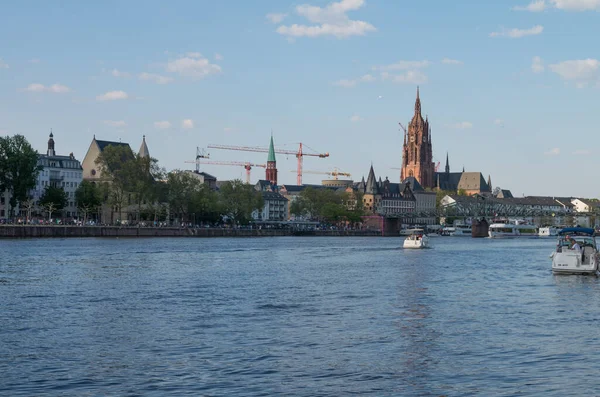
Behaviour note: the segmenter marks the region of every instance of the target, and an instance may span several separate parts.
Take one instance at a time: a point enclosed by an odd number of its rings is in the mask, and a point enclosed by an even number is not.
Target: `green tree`
[[[62,210],[66,205],[68,198],[67,194],[62,188],[58,187],[51,186],[47,186],[44,191],[39,201],[41,206],[46,209],[49,215],[49,221],[52,217],[53,212]]]
[[[84,225],[87,221],[88,214],[92,213],[98,209],[102,203],[102,194],[100,190],[96,184],[88,181],[82,181],[75,193],[75,197],[78,209],[84,214]]]
[[[10,199],[9,203],[10,207],[8,212],[12,215],[12,209],[20,203],[27,201],[29,198],[29,191],[35,187],[39,171],[38,162],[38,153],[31,146],[24,136],[20,135],[15,135],[12,137],[0,137],[0,192],[8,191],[10,194]]]
[[[458,189],[457,194],[457,195],[462,196],[466,196],[468,195],[466,191],[467,190],[460,188],[462,189]]]
[[[221,187],[219,193],[220,202],[222,207],[221,210],[231,224],[249,224],[253,211],[262,209],[264,205],[264,200],[261,193],[255,190],[253,186],[247,184],[239,180],[225,182]]]
[[[96,161],[101,171],[103,178],[108,184],[108,190],[107,201],[122,218],[123,207],[127,204],[135,204],[139,215],[142,211],[142,204],[149,204],[157,198],[158,185],[156,181],[162,179],[165,171],[159,167],[157,159],[135,155],[128,146],[120,145],[108,145],[98,157]]]

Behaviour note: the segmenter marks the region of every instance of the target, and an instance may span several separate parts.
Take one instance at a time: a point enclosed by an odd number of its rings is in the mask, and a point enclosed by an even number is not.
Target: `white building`
[[[38,165],[40,168],[35,187],[30,191],[30,196],[34,203],[33,213],[43,214],[43,210],[39,205],[39,201],[43,194],[46,187],[51,186],[61,188],[67,193],[67,203],[62,212],[62,218],[73,218],[77,217],[77,204],[75,198],[75,193],[82,180],[82,176],[83,170],[80,162],[76,160],[72,152],[67,156],[56,155],[55,150],[55,143],[53,139],[52,131],[49,136],[47,153],[38,155]],[[10,195],[6,192],[0,200],[0,218],[7,218]],[[14,208],[14,213],[19,215],[19,208]],[[27,215],[21,211],[21,216]]]
[[[32,198],[35,202],[35,206],[39,206],[39,200],[43,194],[46,187],[50,186],[62,188],[67,195],[67,202],[65,207],[62,211],[63,218],[76,218],[78,213],[75,197],[75,192],[81,183],[83,178],[83,170],[80,162],[76,160],[72,152],[67,156],[56,155],[55,150],[55,144],[52,131],[49,136],[47,153],[44,155],[39,155],[38,164],[41,168],[37,180],[36,186],[32,192]]]
[[[288,220],[288,200],[280,194],[275,192],[264,191],[260,193],[263,195],[264,205],[261,211],[255,210],[252,214],[253,219],[257,222],[280,222]]]

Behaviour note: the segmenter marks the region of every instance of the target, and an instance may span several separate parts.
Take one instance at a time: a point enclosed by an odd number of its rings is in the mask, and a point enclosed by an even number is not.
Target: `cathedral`
[[[419,95],[419,88],[417,88],[417,95],[415,105],[415,112],[413,117],[408,126],[408,130],[404,133],[403,161],[401,171],[401,182],[407,178],[412,177],[416,178],[424,188],[433,188],[435,168],[433,161],[431,138],[431,131],[428,119],[423,119],[421,112],[421,103]]]
[[[445,172],[437,172],[433,159],[432,150],[431,130],[427,116],[424,120],[421,111],[421,103],[418,87],[414,114],[404,135],[401,175],[401,181],[414,177],[422,187],[428,189],[445,190],[458,192],[460,190],[469,195],[487,193],[492,193],[491,179],[488,175],[487,183],[480,172],[456,172],[450,172],[449,160],[447,154]]]

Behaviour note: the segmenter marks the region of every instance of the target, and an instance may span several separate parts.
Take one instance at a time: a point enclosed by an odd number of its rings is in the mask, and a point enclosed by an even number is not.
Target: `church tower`
[[[47,156],[55,156],[55,143],[53,139],[53,134],[51,130],[49,137],[48,143]]]
[[[273,137],[271,136],[270,146],[269,148],[267,164],[266,171],[266,179],[273,185],[277,186],[277,173],[275,153],[274,148]]]
[[[434,177],[435,166],[433,162],[431,138],[431,130],[429,125],[428,118],[423,119],[421,112],[421,103],[419,93],[419,89],[417,86],[417,92],[414,115],[408,126],[408,130],[405,132],[401,173],[401,181],[409,177],[414,177],[425,188],[433,188],[435,184]]]

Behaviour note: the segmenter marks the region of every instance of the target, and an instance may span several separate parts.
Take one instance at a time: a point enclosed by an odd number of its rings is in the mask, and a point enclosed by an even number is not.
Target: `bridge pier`
[[[399,233],[401,224],[401,220],[398,218],[385,218],[384,216],[382,224],[382,236],[388,237],[389,236],[399,236]]]

